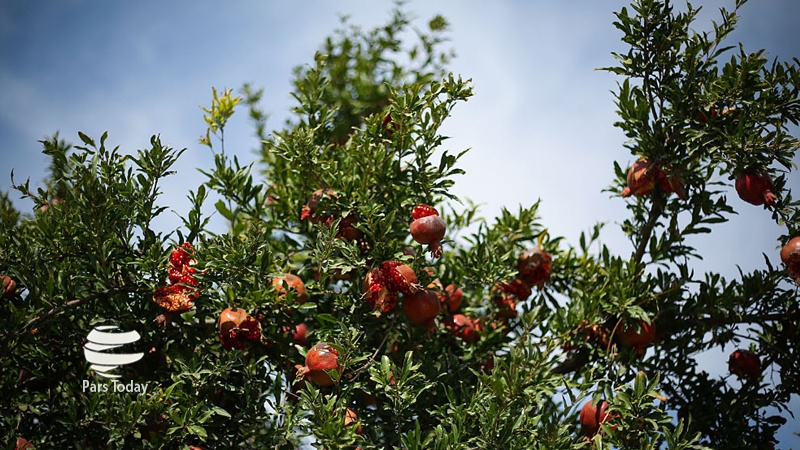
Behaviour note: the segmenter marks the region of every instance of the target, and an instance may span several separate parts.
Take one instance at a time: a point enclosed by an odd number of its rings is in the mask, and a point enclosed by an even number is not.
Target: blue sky
[[[79,0],[1,0],[0,11],[0,189],[9,189],[11,168],[19,182],[29,177],[34,184],[42,180],[47,162],[37,141],[60,131],[61,137],[76,143],[78,130],[96,138],[108,130],[110,143],[130,152],[146,147],[152,134],[160,134],[164,142],[176,148],[189,148],[179,163],[179,173],[164,184],[164,201],[177,212],[165,215],[158,225],[169,230],[181,224],[176,215],[187,211],[186,186],[194,188],[205,180],[196,168],[211,167],[211,153],[196,142],[206,129],[199,106],[210,104],[211,87],[238,89],[246,81],[265,89],[264,109],[271,114],[267,129],[280,128],[293,102],[289,94],[292,67],[309,62],[321,42],[339,23],[338,14],[348,14],[352,22],[367,28],[384,23],[393,4],[387,1],[345,0],[334,2],[316,0],[299,3],[246,0],[225,3],[202,0],[115,2]],[[578,234],[598,221],[608,222],[603,241],[617,252],[630,252],[630,245],[615,228],[625,216],[624,201],[601,192],[613,180],[613,159],[627,165],[634,158],[622,147],[625,137],[611,125],[616,120],[612,94],[617,78],[594,68],[614,64],[609,52],[622,50],[619,33],[611,24],[614,12],[627,2],[578,0],[570,2],[476,1],[449,2],[413,0],[406,5],[423,26],[432,15],[441,13],[451,22],[450,43],[458,55],[451,70],[474,81],[475,97],[457,107],[444,129],[449,150],[472,149],[462,161],[467,174],[457,180],[454,192],[484,205],[484,215],[494,217],[503,205],[512,209],[542,198],[542,219],[551,232],[576,242]],[[763,265],[762,251],[777,265],[776,237],[784,232],[772,223],[769,212],[731,199],[740,214],[695,244],[706,257],[696,270],[715,270],[733,278],[737,264],[747,271]],[[768,49],[769,55],[784,60],[800,56],[800,3],[795,0],[759,0],[745,5],[734,41],[743,41],[746,50]],[[226,149],[251,162],[257,143],[245,113],[233,117],[226,134]],[[698,25],[708,30],[719,6],[732,7],[733,1],[707,0]],[[725,375],[725,352],[702,356],[710,372]],[[800,182],[795,174],[789,184],[797,192]],[[19,200],[18,205],[29,212],[33,204]],[[214,227],[223,230],[222,219],[216,218]],[[783,434],[800,429],[789,425]]]

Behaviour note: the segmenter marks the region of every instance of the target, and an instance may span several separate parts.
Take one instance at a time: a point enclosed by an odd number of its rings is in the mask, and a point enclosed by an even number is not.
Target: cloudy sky
[[[110,143],[130,152],[147,147],[151,135],[160,134],[163,142],[177,148],[189,148],[179,163],[179,173],[164,184],[164,201],[177,212],[164,217],[159,225],[170,230],[181,224],[176,214],[187,211],[186,186],[195,187],[205,180],[195,169],[211,167],[211,153],[196,142],[206,129],[199,106],[210,104],[211,87],[239,89],[245,81],[265,89],[264,108],[270,115],[268,130],[281,127],[293,102],[289,94],[292,68],[310,62],[321,42],[339,23],[339,14],[350,15],[351,22],[367,28],[385,23],[393,4],[387,1],[343,0],[332,2],[313,0],[300,3],[244,0],[224,4],[207,0],[115,2],[80,0],[1,0],[0,11],[0,189],[8,190],[12,167],[18,181],[30,178],[35,185],[42,180],[47,162],[37,141],[59,131],[62,138],[78,143],[78,130],[96,138],[108,130]],[[625,216],[624,201],[601,192],[613,179],[613,160],[627,165],[634,159],[623,147],[624,135],[611,124],[616,120],[612,94],[617,78],[595,68],[615,64],[609,52],[623,50],[612,14],[627,2],[578,0],[569,2],[475,1],[452,2],[413,0],[406,5],[423,27],[434,14],[443,14],[451,24],[450,44],[458,53],[451,70],[474,81],[475,97],[457,107],[443,129],[450,150],[473,149],[462,161],[467,174],[459,178],[453,192],[484,205],[483,214],[493,218],[504,205],[512,210],[541,198],[543,221],[552,233],[577,242],[578,234],[600,220],[609,223],[603,241],[619,253],[631,251],[630,245],[615,228]],[[769,213],[734,199],[730,200],[740,215],[696,243],[706,259],[696,267],[735,277],[737,264],[747,271],[763,265],[762,251],[778,262],[775,238],[784,232],[771,221]],[[731,39],[743,42],[746,50],[768,49],[769,56],[785,60],[800,56],[800,4],[794,0],[763,0],[744,5],[739,28]],[[239,113],[226,128],[226,150],[252,162],[257,143],[245,114]],[[699,28],[708,29],[720,6],[732,7],[734,0],[704,0]],[[726,370],[719,353],[708,370],[722,375]],[[793,175],[789,186],[800,190],[800,177]],[[30,212],[32,203],[19,200],[16,205]],[[219,232],[225,226],[218,217],[214,225]]]

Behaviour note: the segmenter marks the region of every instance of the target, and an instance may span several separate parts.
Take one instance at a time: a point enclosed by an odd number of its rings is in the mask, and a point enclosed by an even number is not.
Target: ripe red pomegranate
[[[683,178],[678,172],[670,176],[663,170],[659,169],[656,173],[657,183],[664,192],[669,193],[675,192],[680,199],[687,200],[688,196],[683,186],[684,182]]]
[[[22,437],[18,437],[16,441],[15,450],[33,450],[34,446],[28,441],[24,438]]]
[[[606,411],[608,407],[608,402],[602,399],[597,406],[590,401],[583,406],[580,413],[580,423],[583,431],[587,436],[591,437],[599,432],[601,423],[606,422],[610,419]]]
[[[307,203],[301,208],[300,220],[309,220],[312,224],[316,224],[321,221],[330,220],[337,215],[334,213],[326,213],[318,214],[317,208],[318,209],[322,201],[330,199],[338,199],[338,195],[334,190],[328,189],[318,189],[312,193]]]
[[[523,280],[518,278],[510,281],[507,280],[499,283],[492,289],[497,293],[506,294],[523,301],[528,299],[532,293],[530,286]]]
[[[249,343],[259,341],[261,337],[261,324],[249,314],[241,308],[234,307],[223,310],[219,317],[218,324],[219,335],[222,342],[223,348],[228,350],[234,348],[241,350]]]
[[[389,312],[396,306],[398,292],[408,296],[412,295],[420,289],[416,275],[410,267],[396,260],[384,261],[378,268],[373,269],[368,272],[362,285],[363,296],[373,309],[384,312]]]
[[[312,347],[307,354],[305,361],[306,365],[298,370],[298,378],[304,377],[313,383],[320,386],[329,386],[334,384],[334,380],[328,373],[334,371],[341,373],[342,369],[339,364],[338,359],[339,354],[337,350],[331,346],[326,342],[320,342]]]
[[[735,351],[730,355],[728,363],[730,372],[737,376],[740,379],[756,379],[760,376],[762,368],[760,358],[754,353],[748,350],[740,349]]]
[[[462,302],[463,298],[463,293],[460,288],[456,288],[454,284],[450,284],[445,288],[445,292],[442,298],[442,303],[447,310],[452,313],[458,310]]]
[[[622,324],[617,330],[615,334],[615,338],[619,344],[635,349],[638,356],[643,356],[646,348],[656,340],[656,328],[655,323],[648,324],[640,319],[635,325],[627,324]]]
[[[514,297],[508,295],[502,296],[498,295],[491,298],[498,310],[497,313],[497,317],[503,320],[505,320],[518,317],[518,313],[516,309],[516,302]]]
[[[791,239],[787,244],[782,247],[780,254],[781,260],[787,267],[789,275],[794,278],[800,284],[800,235]]]
[[[520,279],[524,281],[529,286],[536,286],[541,289],[550,276],[552,271],[553,264],[551,255],[540,248],[536,247],[525,251],[521,253],[518,259],[518,270]]]
[[[0,280],[2,280],[2,293],[0,296],[0,298],[8,299],[12,298],[15,294],[16,290],[16,283],[11,277],[7,276],[1,276]]]
[[[296,304],[302,304],[308,302],[308,295],[301,278],[293,274],[285,273],[272,279],[271,284],[281,300],[286,298],[287,294],[287,288],[293,290],[295,295]]]
[[[437,316],[440,312],[440,300],[436,293],[432,290],[424,289],[417,292],[410,296],[406,296],[403,301],[402,308],[405,315],[411,323],[420,325],[428,322]]]
[[[745,170],[735,179],[735,188],[740,198],[745,201],[754,205],[765,205],[774,206],[777,200],[777,196],[773,193],[774,187],[772,180],[768,173],[764,170]]]
[[[307,343],[307,339],[308,329],[306,323],[301,323],[296,325],[293,334],[293,342],[298,345],[305,346]]]
[[[194,302],[199,296],[199,292],[194,288],[182,285],[170,285],[157,288],[153,296],[153,300],[161,307],[172,313],[182,313],[187,311],[194,306]]]
[[[410,232],[414,240],[419,243],[424,245],[428,245],[428,249],[432,254],[434,258],[439,258],[442,254],[441,239],[445,236],[446,225],[436,209],[431,206],[423,204],[419,204],[414,207],[412,213],[412,221],[410,227]]]
[[[632,165],[627,174],[627,182],[628,186],[621,193],[622,197],[627,197],[631,195],[642,196],[646,196],[655,188],[658,177],[657,175],[659,170],[654,163],[645,158],[641,158]]]
[[[354,424],[356,425],[354,432],[359,435],[361,435],[363,431],[363,427],[358,420],[358,416],[354,410],[347,408],[345,415],[344,424],[345,427],[348,427]]]
[[[478,330],[475,321],[469,317],[462,314],[455,314],[447,319],[446,318],[445,325],[454,335],[459,337],[469,344],[473,344],[478,341],[479,337]]]

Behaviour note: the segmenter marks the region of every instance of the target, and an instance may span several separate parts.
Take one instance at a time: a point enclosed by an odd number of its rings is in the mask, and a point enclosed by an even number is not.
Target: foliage
[[[241,97],[214,89],[211,106],[203,109],[208,132],[199,141],[212,149],[219,140],[214,166],[202,169],[208,180],[188,193],[192,204],[179,231],[154,230],[153,219],[166,211],[159,186],[182,155],[153,137],[148,148],[128,156],[80,133],[81,146],[71,147],[56,136],[42,143],[52,162],[46,186],[34,191],[26,181],[14,187],[34,204],[33,214],[15,211],[4,192],[0,197],[0,273],[14,278],[18,289],[1,303],[0,432],[10,442],[22,435],[41,448],[276,448],[561,449],[594,448],[766,448],[785,419],[779,415],[800,385],[796,357],[800,317],[795,283],[765,255],[764,267],[729,281],[714,273],[695,275],[691,263],[700,256],[687,239],[729,219],[744,203],[726,198],[721,188],[745,170],[763,169],[774,178],[778,204],[766,207],[788,233],[775,239],[782,244],[797,233],[799,203],[784,186],[799,144],[788,129],[800,119],[798,59],[786,64],[726,44],[742,0],[708,34],[691,31],[698,10],[675,11],[666,1],[638,0],[618,13],[615,24],[629,48],[609,70],[621,77],[616,96],[620,122],[633,157],[647,157],[671,182],[625,200],[630,214],[622,226],[632,242],[631,254],[615,255],[599,242],[603,226],[592,227],[573,246],[547,229],[538,215],[539,201],[486,221],[471,203],[450,194],[463,152],[448,149],[439,128],[457,105],[472,96],[471,82],[445,71],[452,54],[441,50],[448,22],[437,16],[420,32],[399,8],[386,26],[367,32],[347,24],[325,43],[311,65],[296,69],[294,118],[268,136],[260,91],[245,85]],[[419,285],[442,294],[451,283],[464,293],[459,312],[473,319],[479,339],[473,341],[454,326],[455,311],[445,310],[425,326],[411,323],[402,312],[407,293],[392,312],[375,312],[364,299],[363,282],[369,271],[392,259],[412,267]],[[89,369],[81,350],[92,327],[110,323],[142,335],[134,347],[144,359],[116,369],[129,386],[146,384],[146,392],[113,392],[118,386]],[[747,342],[781,383],[771,384],[765,376],[735,384],[699,371],[694,356],[709,348]],[[244,165],[224,150],[224,127],[240,105],[246,105],[261,141],[259,165]],[[448,226],[443,257],[434,260],[409,235],[412,207],[421,203],[437,206]],[[223,347],[216,318],[225,307],[243,308],[261,324],[261,339],[234,350]],[[318,386],[302,377],[308,348],[324,340],[337,351],[340,370],[329,371],[333,386]],[[185,294],[198,285],[194,307],[184,313],[162,310],[152,299],[159,288],[170,286]],[[587,401],[608,400],[608,419],[594,436],[584,436],[577,419],[582,406]],[[553,258],[549,277],[531,281],[519,255],[536,246]],[[210,198],[231,227],[224,235],[210,232],[202,207]],[[192,244],[181,281],[173,280],[171,253],[184,241]],[[616,162],[610,193],[618,195],[627,184],[625,165]],[[280,281],[288,272],[303,279],[309,299]],[[626,336],[644,332],[654,326],[657,341],[632,345]],[[293,336],[301,322],[311,330],[305,342]],[[679,180],[686,196],[672,195],[672,180]],[[347,409],[357,412],[356,424],[345,425]]]

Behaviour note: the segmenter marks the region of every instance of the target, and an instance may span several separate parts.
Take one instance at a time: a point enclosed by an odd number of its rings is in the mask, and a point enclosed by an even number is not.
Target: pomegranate
[[[602,399],[597,406],[591,400],[583,406],[580,413],[580,423],[583,431],[587,436],[591,437],[599,432],[601,423],[606,422],[610,419],[606,411],[608,407],[608,402]]]
[[[494,288],[494,292],[506,294],[521,300],[526,300],[531,296],[532,292],[530,287],[523,279],[512,279],[514,280],[499,282]]]
[[[540,248],[536,247],[525,251],[521,253],[518,259],[518,270],[520,278],[529,286],[536,286],[541,289],[550,276],[553,267],[551,255]]]
[[[440,312],[440,299],[434,291],[425,289],[418,291],[412,295],[404,298],[402,306],[403,312],[410,322],[419,325],[424,324],[435,318]]]
[[[748,350],[740,349],[733,352],[730,356],[728,362],[730,372],[737,376],[740,379],[756,379],[760,376],[762,368],[760,358],[754,353]]]
[[[518,317],[518,313],[516,309],[516,302],[512,296],[507,295],[505,296],[495,296],[492,298],[493,302],[498,309],[497,317],[503,320],[505,320]]]
[[[793,238],[785,245],[781,248],[780,256],[783,263],[787,266],[789,275],[794,278],[800,284],[800,236],[798,236]]]
[[[642,196],[646,196],[655,188],[658,177],[658,169],[654,163],[645,158],[641,158],[632,165],[627,174],[627,182],[628,186],[621,193],[622,197],[627,197],[631,195]]]
[[[462,314],[455,314],[447,319],[445,320],[445,326],[455,335],[459,337],[469,344],[473,344],[478,341],[479,337],[478,332],[478,327],[475,321],[469,317]]]
[[[312,193],[307,203],[301,208],[300,220],[309,220],[312,224],[316,224],[321,221],[329,221],[337,215],[335,213],[317,214],[317,210],[323,200],[332,199],[338,199],[338,195],[334,190],[328,189],[318,189]]]
[[[234,307],[225,309],[220,315],[218,323],[219,334],[223,347],[228,350],[234,348],[241,350],[250,342],[256,342],[260,340],[261,336],[261,324],[249,314],[241,308]]]
[[[749,203],[757,206],[766,204],[770,206],[774,206],[777,200],[777,196],[773,193],[774,187],[772,180],[769,175],[765,170],[745,170],[735,179],[735,188],[740,198]]]
[[[0,298],[10,299],[15,295],[16,289],[17,284],[11,277],[7,276],[0,277],[2,281],[2,293],[0,294]]]
[[[438,211],[431,206],[423,204],[417,204],[412,211],[412,221],[410,225],[410,232],[414,240],[419,243],[424,245],[428,245],[428,249],[432,254],[434,258],[439,258],[442,254],[441,239],[445,236],[446,226],[444,221],[439,215]]]
[[[442,304],[448,311],[452,313],[458,310],[462,302],[463,298],[463,293],[460,288],[456,288],[454,284],[449,284],[445,289],[443,296],[441,298]]]
[[[345,414],[344,422],[344,426],[348,427],[355,424],[355,428],[354,432],[359,435],[361,435],[363,431],[363,427],[358,420],[358,416],[355,411],[348,407]]]
[[[194,302],[199,296],[199,292],[194,288],[182,285],[170,285],[157,288],[153,296],[153,300],[161,307],[172,313],[182,313],[187,311],[194,306]]]
[[[338,359],[338,351],[326,342],[320,342],[312,347],[307,354],[305,361],[306,365],[298,370],[298,378],[303,377],[315,384],[321,386],[329,386],[334,384],[334,379],[330,376],[329,372],[334,371],[341,373],[342,369],[339,364]]]
[[[615,338],[620,345],[635,349],[639,357],[643,356],[646,348],[654,342],[656,338],[656,328],[655,323],[647,324],[644,320],[639,320],[634,327],[629,324],[622,324],[615,334]]]
[[[302,279],[295,275],[289,273],[285,273],[272,279],[271,284],[281,300],[286,298],[287,294],[287,288],[293,290],[295,295],[296,304],[305,304],[308,300],[308,295],[305,289]]]
[[[307,343],[307,337],[308,331],[307,327],[305,323],[301,323],[296,325],[293,334],[293,342],[298,345],[305,346]]]
[[[396,306],[398,292],[408,296],[412,295],[420,289],[416,275],[410,267],[396,260],[384,261],[378,268],[373,269],[368,272],[362,285],[363,296],[373,309],[383,312],[389,312]]]
[[[18,437],[16,441],[15,450],[33,450],[34,446],[28,441],[24,438],[22,437]]]
[[[676,173],[670,176],[663,170],[656,171],[657,183],[664,192],[669,193],[675,192],[680,199],[687,200],[688,196],[683,187],[684,181],[682,176],[678,173]]]

